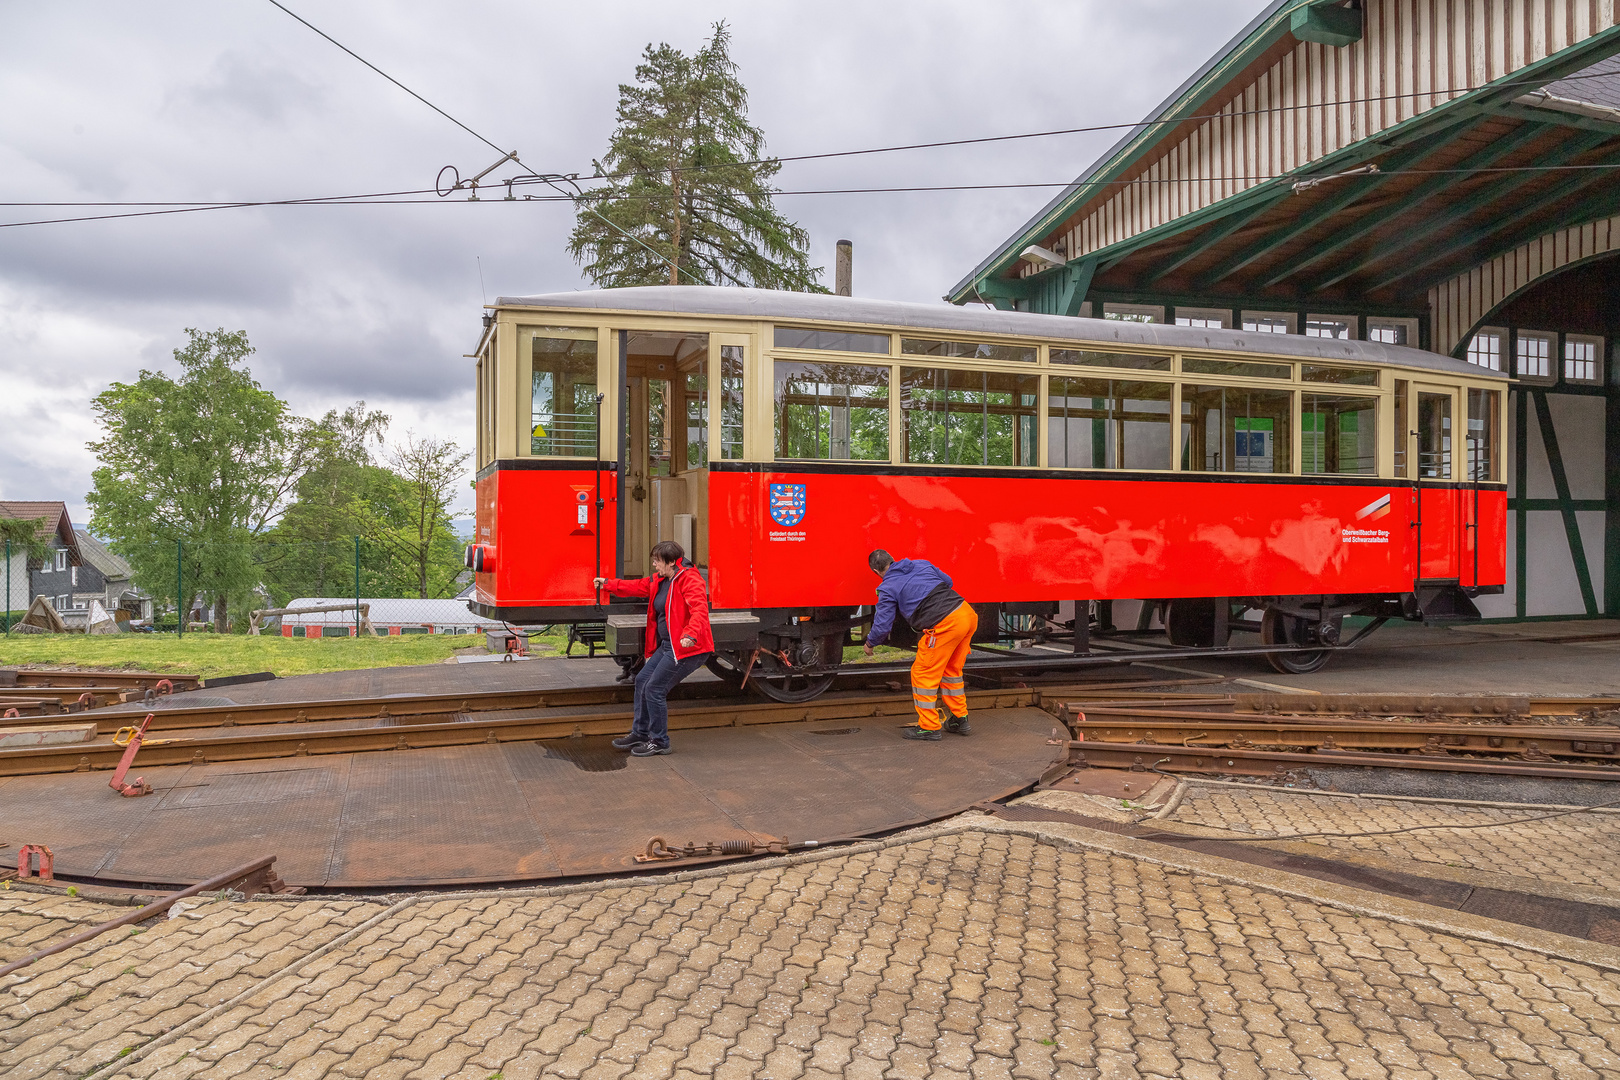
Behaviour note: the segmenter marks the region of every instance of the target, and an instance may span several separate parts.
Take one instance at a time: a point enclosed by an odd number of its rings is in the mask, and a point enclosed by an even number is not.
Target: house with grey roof
[[[40,535],[48,541],[49,549],[44,559],[31,559],[25,551],[0,552],[0,592],[5,594],[10,611],[26,610],[36,596],[46,596],[58,611],[72,610],[72,595],[83,561],[77,534],[71,523],[65,503],[60,501],[0,501],[0,518],[38,521]]]

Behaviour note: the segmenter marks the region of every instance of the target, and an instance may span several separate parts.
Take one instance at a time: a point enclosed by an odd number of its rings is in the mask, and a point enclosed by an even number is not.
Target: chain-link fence
[[[471,575],[462,565],[463,541],[445,534],[427,544],[357,536],[315,541],[248,540],[244,541],[109,543],[114,559],[86,560],[69,574],[44,572],[25,558],[7,558],[9,607],[0,603],[0,628],[10,633],[35,598],[40,596],[70,630],[89,630],[105,621],[125,630],[181,634],[219,632],[270,634],[295,638],[363,635],[479,634],[505,625],[473,614],[462,596],[471,585]]]

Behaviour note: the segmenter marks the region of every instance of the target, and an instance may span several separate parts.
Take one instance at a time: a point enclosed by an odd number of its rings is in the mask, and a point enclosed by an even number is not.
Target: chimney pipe
[[[836,247],[835,276],[835,291],[838,296],[852,296],[852,242],[848,240],[838,240]]]

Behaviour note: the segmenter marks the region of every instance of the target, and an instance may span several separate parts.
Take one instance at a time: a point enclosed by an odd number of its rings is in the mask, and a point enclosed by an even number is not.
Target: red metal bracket
[[[154,718],[155,714],[149,713],[137,727],[127,730],[131,732],[123,755],[109,783],[111,788],[126,797],[138,797],[152,793],[152,787],[139,776],[130,784],[124,784],[124,777],[131,766],[144,738],[148,726]]]
[[[44,882],[54,881],[53,873],[54,859],[51,850],[44,845],[24,844],[18,848],[17,863],[17,878],[24,879],[35,877]],[[39,865],[37,873],[31,868],[34,855],[38,855]]]

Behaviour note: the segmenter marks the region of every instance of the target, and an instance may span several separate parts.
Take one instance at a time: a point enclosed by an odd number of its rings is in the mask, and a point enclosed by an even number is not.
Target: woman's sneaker
[[[630,751],[632,755],[639,757],[665,755],[672,753],[671,747],[650,742],[642,742]]]
[[[630,733],[613,739],[611,744],[615,749],[633,752],[635,748],[645,742],[644,738]]]

